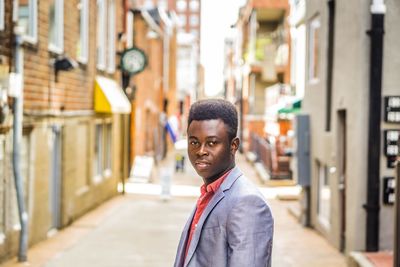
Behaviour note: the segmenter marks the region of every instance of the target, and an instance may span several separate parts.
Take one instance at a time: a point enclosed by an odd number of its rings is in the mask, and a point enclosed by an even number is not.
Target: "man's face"
[[[237,137],[231,141],[229,140],[228,129],[224,122],[219,119],[213,120],[192,121],[188,128],[188,152],[189,158],[196,171],[203,179],[206,184],[211,183],[221,176],[225,172],[233,167],[234,167],[234,156],[239,144],[239,140]]]

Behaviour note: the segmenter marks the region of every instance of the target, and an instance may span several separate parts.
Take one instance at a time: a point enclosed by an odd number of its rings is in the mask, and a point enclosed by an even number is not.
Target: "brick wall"
[[[51,61],[58,56],[48,50],[48,35],[49,27],[48,23],[49,13],[49,0],[38,1],[39,5],[38,10],[38,44],[25,44],[25,53],[24,80],[25,84],[24,93],[25,100],[24,105],[25,111],[36,110],[65,111],[88,110],[93,110],[93,90],[95,77],[96,73],[111,78],[118,78],[116,74],[110,74],[97,71],[96,66],[96,20],[97,10],[96,1],[89,1],[89,48],[88,63],[84,64],[79,64],[79,67],[71,71],[62,71],[58,73],[57,82],[55,78],[54,70]],[[72,0],[70,1],[64,1],[64,54],[73,59],[77,58],[76,52],[77,42],[79,39],[79,11],[77,7],[79,0]],[[117,25],[116,34],[122,31],[122,5],[115,0]]]
[[[11,57],[12,39],[11,41],[12,19],[12,0],[5,0],[5,16],[4,20],[5,28],[3,31],[0,31],[0,53],[1,57],[7,61],[5,62],[1,62],[0,60],[0,64],[9,65],[9,61]]]

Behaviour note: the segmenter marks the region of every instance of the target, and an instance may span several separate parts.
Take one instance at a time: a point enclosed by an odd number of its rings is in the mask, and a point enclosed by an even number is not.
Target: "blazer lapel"
[[[241,171],[236,167],[235,167],[227,177],[210,201],[205,209],[202,214],[200,218],[194,233],[189,247],[188,253],[183,266],[187,266],[195,251],[197,247],[205,220],[206,220],[210,213],[214,208],[225,196],[224,192],[229,189],[236,180],[236,179],[242,175]],[[194,214],[193,213],[191,217],[192,219]]]
[[[178,251],[177,256],[177,266],[183,266],[183,261],[185,258],[185,252],[188,235],[190,229],[191,223],[195,214],[196,208],[196,206],[192,211],[192,212],[187,221],[182,232],[181,239],[179,243]]]

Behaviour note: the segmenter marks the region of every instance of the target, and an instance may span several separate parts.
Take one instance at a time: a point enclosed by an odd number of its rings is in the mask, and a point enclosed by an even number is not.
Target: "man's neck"
[[[235,167],[235,163],[233,162],[229,167],[222,172],[213,176],[209,178],[204,178],[203,176],[203,181],[206,186],[214,182],[224,175],[226,173],[231,170]]]

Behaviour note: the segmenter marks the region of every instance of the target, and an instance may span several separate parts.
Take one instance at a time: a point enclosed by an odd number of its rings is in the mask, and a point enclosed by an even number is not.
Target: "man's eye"
[[[190,141],[190,145],[193,145],[194,146],[198,144],[198,142],[196,141]]]
[[[209,141],[208,144],[209,146],[213,146],[217,143],[214,141]]]

